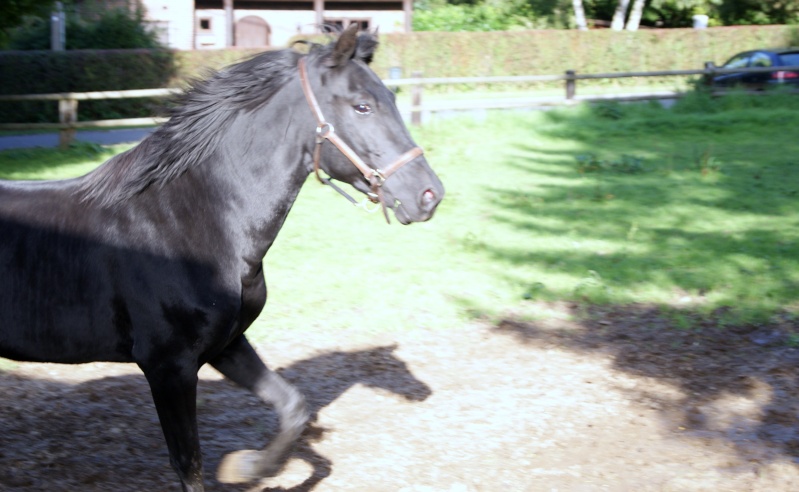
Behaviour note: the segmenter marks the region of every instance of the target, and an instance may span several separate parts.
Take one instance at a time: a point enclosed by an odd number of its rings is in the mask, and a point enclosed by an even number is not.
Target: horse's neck
[[[209,203],[221,232],[241,239],[233,246],[240,249],[238,254],[253,261],[260,261],[274,241],[302,187],[308,175],[307,153],[295,137],[269,138],[270,130],[257,124],[241,125],[234,123],[222,139],[219,151],[203,166],[195,171],[203,174],[194,178],[202,181],[207,194],[214,203]]]

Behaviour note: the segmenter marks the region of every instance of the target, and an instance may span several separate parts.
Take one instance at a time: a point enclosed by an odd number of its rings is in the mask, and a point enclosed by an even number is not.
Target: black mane
[[[239,111],[256,109],[266,103],[297,71],[297,61],[301,54],[289,49],[266,52],[213,73],[205,79],[196,81],[174,100],[168,121],[135,147],[112,158],[88,176],[82,187],[85,200],[100,200],[106,204],[123,201],[139,193],[152,184],[167,182],[180,175],[193,165],[206,159],[214,152],[227,125]]]
[[[111,158],[99,168],[87,176],[79,188],[84,200],[96,200],[106,205],[123,201],[139,193],[152,184],[165,183],[182,174],[193,165],[209,158],[218,147],[220,137],[231,120],[240,111],[250,111],[261,107],[292,78],[297,76],[297,63],[302,54],[293,48],[261,53],[241,62],[212,73],[205,79],[196,81],[176,99],[168,121],[134,148]],[[358,39],[358,49],[355,56],[369,62],[378,42],[371,34],[361,34]],[[311,44],[309,56],[313,59],[329,59],[336,42],[325,45]]]

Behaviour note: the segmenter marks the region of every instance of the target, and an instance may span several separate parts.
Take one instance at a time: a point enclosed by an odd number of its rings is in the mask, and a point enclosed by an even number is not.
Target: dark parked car
[[[781,70],[772,72],[750,73],[741,73],[718,75],[713,78],[713,87],[728,87],[739,86],[749,89],[761,90],[766,88],[784,84],[799,87],[799,69],[795,70]],[[789,67],[799,67],[799,48],[788,48],[775,50],[753,50],[737,54],[728,60],[721,68]]]

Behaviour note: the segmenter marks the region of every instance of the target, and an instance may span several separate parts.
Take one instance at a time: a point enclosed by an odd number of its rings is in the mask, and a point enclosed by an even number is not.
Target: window
[[[199,27],[200,31],[211,31],[212,27],[211,18],[200,18],[199,21]]]
[[[757,52],[752,56],[750,66],[753,67],[768,67],[772,66],[772,61],[769,55],[761,52]]]
[[[358,18],[348,18],[344,19],[340,18],[325,18],[323,25],[323,32],[330,33],[336,33],[341,32],[355,22],[359,25],[359,30],[364,31],[369,30],[371,24],[370,19]]]
[[[783,65],[790,66],[799,66],[799,52],[793,52],[789,53],[785,53],[780,55],[779,57]]]
[[[325,19],[322,27],[322,31],[326,33],[334,33],[343,32],[345,24],[343,19]]]

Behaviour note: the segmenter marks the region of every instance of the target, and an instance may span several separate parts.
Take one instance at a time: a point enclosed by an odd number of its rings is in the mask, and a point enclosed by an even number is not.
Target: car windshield
[[[793,52],[791,53],[784,53],[779,56],[782,65],[789,66],[799,66],[799,52]]]

